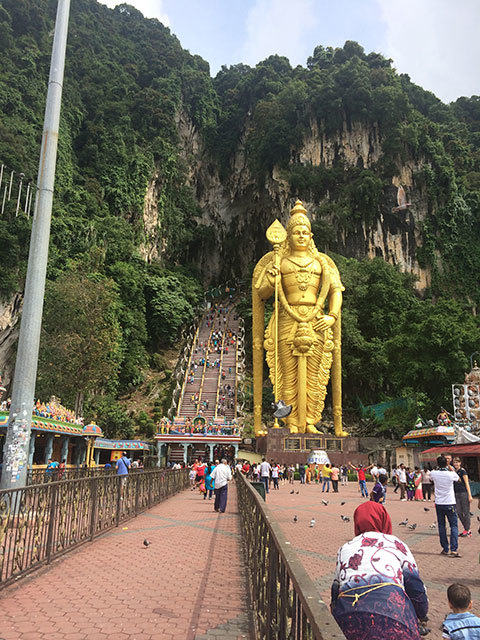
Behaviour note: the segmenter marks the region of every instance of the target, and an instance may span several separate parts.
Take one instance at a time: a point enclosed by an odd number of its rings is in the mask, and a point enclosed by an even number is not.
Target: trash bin
[[[264,501],[266,500],[265,484],[262,482],[256,481],[252,482],[251,481],[251,486],[260,494]]]

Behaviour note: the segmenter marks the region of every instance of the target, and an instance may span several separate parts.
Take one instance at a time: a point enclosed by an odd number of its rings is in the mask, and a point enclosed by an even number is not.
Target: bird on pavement
[[[415,530],[417,525],[418,524],[414,523],[409,525],[408,524],[408,528],[412,530]]]
[[[341,515],[341,519],[345,522],[350,522],[350,518],[347,516]]]
[[[426,507],[424,507],[424,511],[426,512],[430,511],[430,509]]]
[[[346,504],[346,503],[347,502],[343,501],[339,504],[342,506]]]
[[[298,518],[296,514],[293,519],[293,523],[294,522],[296,523],[298,520]]]
[[[325,507],[326,506],[328,505],[328,501],[327,501],[323,499],[322,498],[322,503]]]
[[[435,524],[437,523],[433,523],[428,527],[431,529],[435,529],[437,525]]]
[[[408,522],[408,518],[405,519],[405,520],[399,523],[399,526],[406,526]]]
[[[149,540],[148,539],[144,539],[143,544],[146,548],[147,547],[151,544]]]
[[[293,489],[290,493],[290,494],[294,494],[295,492]]]
[[[310,527],[314,527],[315,523],[315,519],[313,517],[310,522]]]
[[[297,491],[296,493],[298,496],[299,492],[299,491]]]

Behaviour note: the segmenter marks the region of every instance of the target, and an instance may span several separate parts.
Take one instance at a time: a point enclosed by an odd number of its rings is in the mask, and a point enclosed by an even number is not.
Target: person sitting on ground
[[[334,579],[331,590],[331,611],[347,640],[420,640],[419,621],[425,620],[428,610],[428,601],[424,585],[420,577],[414,557],[405,543],[392,534],[392,525],[390,517],[384,506],[370,500],[359,505],[354,513],[355,537],[339,549]]]
[[[443,633],[442,638],[452,640],[480,640],[480,618],[471,613],[472,603],[470,588],[457,582],[448,587],[447,592],[448,603],[452,613],[448,614],[443,623],[442,631]]]

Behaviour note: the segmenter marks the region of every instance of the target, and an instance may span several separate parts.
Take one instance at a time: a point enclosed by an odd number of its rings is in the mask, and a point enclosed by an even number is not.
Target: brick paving
[[[346,487],[339,487],[339,493],[322,493],[319,484],[301,485],[297,481],[293,486],[295,493],[291,496],[292,485],[285,484],[277,491],[270,491],[266,502],[319,590],[325,602],[330,604],[330,588],[334,573],[337,549],[354,536],[353,523],[353,512],[361,500],[357,483],[351,483]],[[476,517],[479,513],[476,499],[472,504],[472,538],[459,538],[459,550],[463,557],[457,559],[439,556],[441,550],[437,529],[431,529],[430,525],[436,521],[434,502],[401,502],[389,486],[386,507],[392,519],[393,533],[409,546],[418,564],[421,576],[427,587],[430,605],[428,626],[433,630],[427,637],[432,640],[442,637],[439,629],[444,616],[449,612],[446,597],[446,589],[452,582],[461,582],[470,588],[474,602],[473,611],[480,616],[480,580],[478,523]],[[399,525],[407,517],[410,523],[418,523],[414,531]],[[340,515],[350,516],[351,520],[348,524],[341,520]],[[314,527],[310,529],[310,521],[313,516],[316,522]],[[328,506],[321,503],[322,498],[328,501]],[[298,523],[293,522],[294,515],[298,516]],[[424,507],[429,508],[429,512],[424,512]]]
[[[205,500],[196,492],[184,491],[91,543],[86,544],[61,558],[51,565],[7,588],[0,595],[0,640],[226,640],[250,638],[245,573],[241,548],[235,484],[229,486],[227,511],[224,515],[213,512],[213,501]],[[152,543],[146,549],[143,544],[145,537]]]

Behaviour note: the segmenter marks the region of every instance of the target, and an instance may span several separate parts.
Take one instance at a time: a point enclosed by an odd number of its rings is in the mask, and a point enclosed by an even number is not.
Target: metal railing
[[[323,640],[346,639],[297,556],[259,495],[242,474],[237,474],[238,499],[251,603],[255,628],[255,637],[260,640]]]
[[[33,570],[50,562],[57,557],[85,542],[90,541],[103,533],[182,490],[189,485],[188,470],[162,470],[136,472],[123,477],[112,474],[79,479],[57,481],[10,490],[0,491],[0,588]]]

